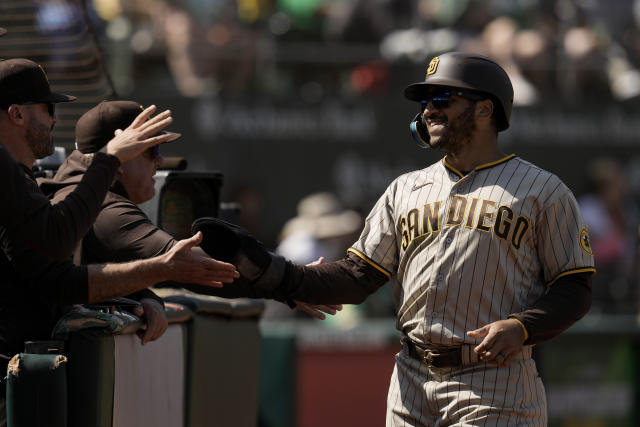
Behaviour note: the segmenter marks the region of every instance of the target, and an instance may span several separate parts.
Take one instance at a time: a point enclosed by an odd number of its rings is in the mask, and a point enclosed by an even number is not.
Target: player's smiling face
[[[423,103],[423,119],[429,132],[431,145],[435,148],[440,149],[449,153],[459,153],[470,141],[475,128],[474,116],[475,110],[475,103],[461,96],[451,94],[446,96],[444,94],[456,89],[450,90],[446,88],[439,88],[429,92],[427,96],[428,102]],[[444,103],[437,101],[442,98],[448,98],[447,106],[441,105]]]

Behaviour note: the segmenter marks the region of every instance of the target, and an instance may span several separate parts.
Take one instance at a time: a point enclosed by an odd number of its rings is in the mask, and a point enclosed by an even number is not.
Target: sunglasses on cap
[[[428,103],[431,102],[431,103],[435,109],[441,109],[446,108],[450,105],[451,97],[454,95],[473,101],[479,101],[487,98],[483,96],[478,94],[456,90],[447,89],[442,91],[435,91],[426,96],[421,102],[422,111],[427,108]]]

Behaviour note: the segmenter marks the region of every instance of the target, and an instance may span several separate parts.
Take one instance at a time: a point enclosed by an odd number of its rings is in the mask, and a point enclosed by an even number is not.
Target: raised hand
[[[136,157],[148,148],[165,142],[169,142],[178,138],[181,134],[170,133],[164,134],[157,134],[172,123],[171,110],[166,110],[150,119],[150,117],[157,110],[154,104],[141,112],[125,130],[116,129],[114,138],[109,141],[105,147],[101,150],[118,158],[121,163]]]

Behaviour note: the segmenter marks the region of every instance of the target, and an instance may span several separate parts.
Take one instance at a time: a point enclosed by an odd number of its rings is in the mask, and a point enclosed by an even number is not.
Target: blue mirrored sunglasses
[[[450,105],[451,97],[454,95],[459,96],[472,101],[477,101],[482,100],[487,98],[481,95],[468,92],[451,90],[446,91],[434,92],[430,94],[421,101],[421,107],[423,112],[427,107],[427,106],[430,101],[434,109],[441,109],[446,108]]]

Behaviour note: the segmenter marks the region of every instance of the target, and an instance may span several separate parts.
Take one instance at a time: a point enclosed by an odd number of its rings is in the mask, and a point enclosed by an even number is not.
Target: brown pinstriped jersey
[[[573,194],[558,177],[514,155],[510,155],[498,161],[483,165],[465,175],[448,165],[445,158],[425,169],[408,173],[399,177],[390,185],[369,214],[359,240],[349,249],[390,277],[396,275],[394,295],[398,318],[397,327],[418,343],[440,345],[474,343],[465,333],[530,307],[558,278],[568,274],[595,271],[585,223]]]

